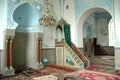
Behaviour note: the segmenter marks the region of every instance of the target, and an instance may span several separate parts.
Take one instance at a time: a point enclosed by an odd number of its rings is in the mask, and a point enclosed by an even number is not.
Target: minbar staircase
[[[80,67],[78,68],[84,68],[89,66],[90,64],[89,60],[85,57],[83,53],[82,53],[72,42],[70,47],[65,41],[64,41],[62,42],[56,42],[56,54],[57,56],[56,57],[57,61],[56,59],[58,65],[59,63],[62,64],[62,62],[65,62],[66,58],[65,60],[65,56],[66,54],[70,56],[71,60],[75,63],[73,64],[77,64],[75,65]],[[64,58],[60,58],[61,57],[63,57],[61,55],[64,55]],[[60,60],[62,60],[63,59],[64,61],[60,62]],[[64,53],[62,54],[61,52],[62,52]],[[59,50],[64,50],[62,51]],[[64,49],[62,49],[62,48],[63,48]]]
[[[74,50],[65,42],[63,42],[64,47],[64,51],[65,49],[70,55],[73,60],[78,64],[80,68],[84,68],[84,62],[80,59],[82,58],[79,58],[78,54],[77,56]]]

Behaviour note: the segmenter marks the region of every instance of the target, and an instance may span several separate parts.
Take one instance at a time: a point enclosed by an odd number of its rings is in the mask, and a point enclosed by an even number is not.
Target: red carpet
[[[118,75],[120,74],[116,73],[115,72],[114,66],[104,65],[91,65],[91,66],[86,68],[86,70],[90,70],[100,72],[111,74],[115,74]]]
[[[113,75],[111,74],[107,74],[98,72],[86,70],[78,70],[80,71],[73,72],[69,74],[66,75],[72,75],[82,78],[90,80],[120,80],[120,76]]]

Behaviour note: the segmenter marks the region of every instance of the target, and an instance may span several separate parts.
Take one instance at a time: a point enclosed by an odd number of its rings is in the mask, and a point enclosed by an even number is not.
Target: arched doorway
[[[83,44],[85,40],[83,39],[87,37],[88,37],[92,39],[92,41],[93,43],[93,39],[96,38],[97,38],[97,40],[96,44],[107,47],[109,46],[109,28],[108,26],[110,21],[112,17],[111,15],[106,9],[100,8],[96,7],[98,8],[93,8],[89,9],[83,13],[84,14],[80,17],[77,28],[78,47],[79,47],[83,48],[84,46],[84,44]],[[113,56],[113,53],[109,53],[112,54]],[[92,44],[89,45],[92,46]]]
[[[112,34],[109,28],[110,23],[111,25],[112,14],[108,13],[110,12],[105,9],[101,8],[91,8],[84,12],[82,16],[80,17],[77,28],[78,28],[77,34],[78,38],[78,44],[80,47],[84,47],[84,45],[83,44],[85,40],[82,38],[88,38],[92,40],[92,45],[91,43],[90,45],[91,42],[89,41],[87,41],[89,44],[89,47],[87,43],[87,49],[91,48],[89,53],[88,56],[90,56],[89,59],[91,63],[91,64],[96,65],[97,65],[98,70],[99,69],[101,69],[101,67],[98,68],[99,65],[106,66],[110,66],[114,71],[114,64],[115,66],[114,59],[114,46],[109,46],[109,41],[110,37],[109,39],[110,34]],[[90,55],[89,54],[92,54],[92,47],[91,46],[95,45],[93,44],[94,42],[94,38],[97,39],[96,44],[97,45],[93,48],[94,50],[94,56]],[[104,53],[101,52],[102,49]],[[113,29],[112,31],[114,31]],[[99,51],[100,49],[100,53]]]

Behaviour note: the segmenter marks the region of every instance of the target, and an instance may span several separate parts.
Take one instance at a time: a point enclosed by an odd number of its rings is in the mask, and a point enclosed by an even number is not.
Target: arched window
[[[61,26],[57,26],[56,31],[56,40],[57,42],[61,42],[63,38],[63,34],[62,27]]]
[[[111,19],[108,26],[109,26],[109,46],[115,46],[115,32],[114,23],[113,19]]]

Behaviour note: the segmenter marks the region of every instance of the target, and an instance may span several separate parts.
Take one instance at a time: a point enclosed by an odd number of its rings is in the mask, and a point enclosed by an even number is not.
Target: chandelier
[[[51,14],[48,7],[49,3],[48,0],[46,2],[46,8],[45,13],[39,20],[40,25],[44,26],[48,26],[46,27],[51,26],[55,26],[56,24],[56,20],[55,19]]]

